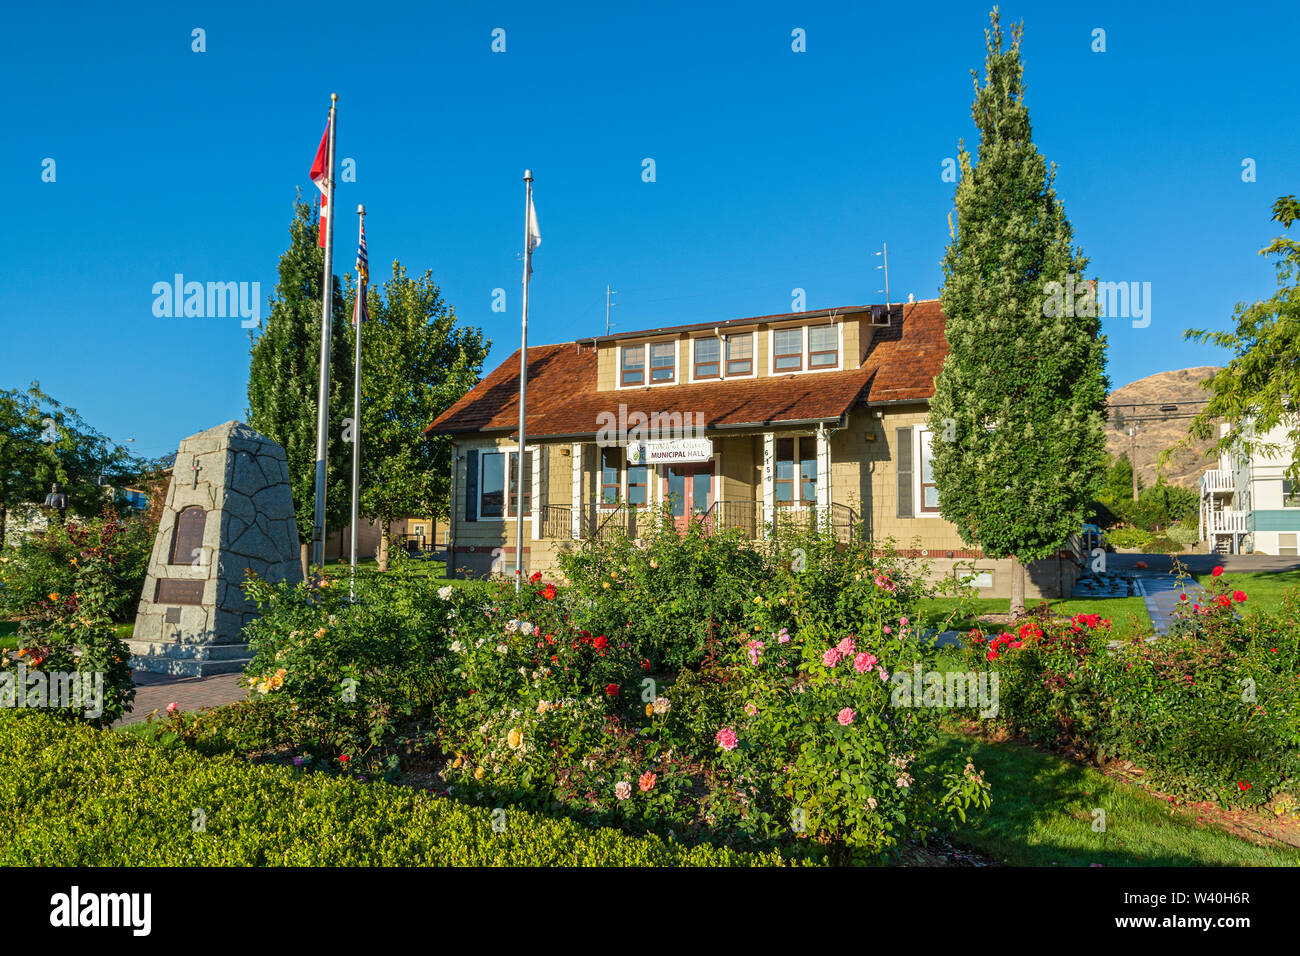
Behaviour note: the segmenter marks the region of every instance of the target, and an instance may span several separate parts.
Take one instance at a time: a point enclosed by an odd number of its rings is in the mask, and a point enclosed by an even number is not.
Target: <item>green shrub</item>
[[[1116,548],[1148,549],[1155,539],[1151,533],[1140,528],[1122,527],[1109,529],[1105,532],[1106,540]]]
[[[1165,536],[1180,546],[1182,550],[1193,548],[1200,542],[1200,533],[1196,522],[1183,520],[1170,525],[1165,531]]]
[[[513,809],[498,816],[505,829],[495,831],[493,811],[382,783],[367,784],[279,767],[251,765],[230,757],[209,758],[182,750],[164,750],[123,734],[61,724],[45,715],[0,713],[0,819],[7,821],[0,839],[0,865],[13,866],[693,866],[780,865],[777,854],[746,854],[709,846],[689,847],[651,837],[632,837],[614,830],[585,828],[569,820],[553,820]]]
[[[620,529],[602,540],[559,555],[561,569],[576,594],[573,623],[595,634],[622,635],[641,656],[676,669],[698,665],[707,654],[718,649],[717,640],[743,619],[746,602],[754,592],[756,582],[764,581],[768,568],[764,554],[736,528],[712,534],[699,522],[691,522],[685,533],[678,533],[666,512],[644,529],[640,545]]]
[[[105,569],[96,585],[104,590],[100,598],[110,621],[123,622],[133,619],[140,599],[154,538],[143,522],[107,514],[82,523],[71,519],[64,525],[52,524],[44,534],[28,534],[14,548],[6,548],[0,558],[0,616],[19,617],[39,613],[51,593],[66,596],[77,594],[82,587],[84,564],[92,554],[104,558]]]
[[[272,585],[251,577],[244,590],[263,612],[245,631],[253,656],[245,672],[252,694],[278,706],[299,729],[303,747],[319,753],[381,758],[397,730],[427,720],[446,683],[440,662],[445,655],[449,605],[437,595],[452,589],[425,578],[385,575],[372,571],[357,576],[355,602],[350,601],[346,583],[326,579],[317,586],[310,583]]]

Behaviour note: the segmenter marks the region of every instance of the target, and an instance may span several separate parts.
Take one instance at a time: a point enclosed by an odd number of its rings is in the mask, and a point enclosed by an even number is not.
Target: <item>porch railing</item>
[[[1235,510],[1210,511],[1206,516],[1206,531],[1208,535],[1232,533],[1233,534],[1245,534],[1248,530],[1248,512]]]
[[[556,505],[548,504],[543,508],[541,531],[542,536],[546,538],[572,538],[572,507],[568,505]]]
[[[1215,469],[1205,471],[1200,480],[1200,486],[1203,494],[1230,492],[1234,491],[1234,480],[1232,472]]]

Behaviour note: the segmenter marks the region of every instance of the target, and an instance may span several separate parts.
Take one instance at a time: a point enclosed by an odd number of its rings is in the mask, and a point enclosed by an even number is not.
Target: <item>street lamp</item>
[[[60,485],[57,481],[52,484],[51,492],[47,496],[44,503],[45,507],[57,511],[60,525],[64,523],[65,514],[67,507],[67,496],[62,490]]]

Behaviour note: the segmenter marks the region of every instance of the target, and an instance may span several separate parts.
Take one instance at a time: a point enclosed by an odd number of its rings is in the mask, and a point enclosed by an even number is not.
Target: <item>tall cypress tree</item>
[[[248,386],[248,425],[285,447],[305,574],[314,512],[317,407],[324,255],[318,244],[318,221],[310,205],[300,200],[295,203],[295,217],[290,227],[291,245],[280,258],[276,291],[269,315],[260,329],[250,333],[250,366]],[[351,415],[352,367],[347,328],[347,304],[341,292],[339,279],[333,276],[329,434],[327,457],[326,532],[341,530],[348,520],[350,493],[350,447],[342,442],[343,417]]]
[[[1104,472],[1105,343],[1092,294],[1069,295],[1072,290],[1087,290],[1082,275],[1088,261],[1072,244],[1072,229],[1053,187],[1055,173],[1033,143],[1020,56],[1023,22],[1013,27],[1010,47],[1004,50],[998,10],[994,8],[987,36],[984,85],[975,72],[974,120],[980,134],[977,162],[960,143],[961,176],[956,189],[957,231],[944,260],[945,283],[941,297],[950,352],[936,381],[931,411],[933,469],[943,516],[955,524],[964,540],[993,557],[1013,557],[1012,612],[1024,612],[1024,563],[1049,556],[1079,529]]]

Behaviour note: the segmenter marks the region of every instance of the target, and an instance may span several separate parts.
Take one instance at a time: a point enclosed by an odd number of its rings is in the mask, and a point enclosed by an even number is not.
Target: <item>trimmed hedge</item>
[[[493,811],[384,783],[365,783],[281,767],[248,764],[233,757],[205,757],[183,750],[164,750],[123,734],[65,723],[41,712],[0,713],[0,818],[8,822],[0,839],[0,865],[47,866],[292,866],[588,866],[725,866],[782,865],[778,853],[748,854],[710,846],[691,847],[510,809],[506,812],[504,832],[493,832]],[[206,815],[203,833],[194,830],[195,809]]]

